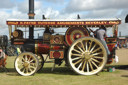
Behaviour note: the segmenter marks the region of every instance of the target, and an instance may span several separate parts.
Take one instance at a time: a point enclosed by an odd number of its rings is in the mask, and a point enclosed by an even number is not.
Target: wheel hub
[[[28,67],[29,66],[29,62],[25,62],[23,65],[25,66],[23,67]]]
[[[91,58],[91,56],[88,52],[84,52],[86,53],[83,53],[83,59],[87,61]]]

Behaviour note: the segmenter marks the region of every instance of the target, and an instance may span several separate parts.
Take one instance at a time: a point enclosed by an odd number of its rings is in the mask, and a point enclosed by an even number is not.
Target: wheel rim
[[[97,73],[101,71],[105,65],[107,60],[107,55],[106,50],[103,45],[100,41],[94,38],[88,37],[84,38],[81,38],[75,41],[71,46],[69,50],[68,57],[69,63],[72,69],[77,73],[83,75],[92,75]]]
[[[39,61],[38,71],[40,71],[42,68],[44,64],[44,60],[43,56],[39,54],[38,56],[37,54],[37,57]]]
[[[39,62],[37,58],[34,56],[34,54],[27,52],[25,53],[23,53],[18,56],[15,61],[15,66],[16,70],[20,75],[27,76],[33,75],[37,70]]]

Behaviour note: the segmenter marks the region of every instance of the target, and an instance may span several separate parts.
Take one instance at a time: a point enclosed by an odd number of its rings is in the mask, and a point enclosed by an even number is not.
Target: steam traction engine
[[[55,60],[55,64],[61,65],[64,59],[67,65],[68,64],[77,74],[86,75],[92,75],[97,73],[101,71],[106,64],[107,63],[111,63],[115,55],[115,51],[114,48],[117,40],[117,36],[118,26],[121,22],[121,20],[116,18],[114,19],[94,19],[96,20],[88,19],[82,19],[62,20],[37,20],[33,19],[21,20],[7,20],[7,24],[9,28],[10,39],[12,44],[16,46],[19,53],[19,54],[15,60],[15,66],[16,70],[20,75],[27,76],[32,75],[43,67],[44,59],[43,54],[48,54],[50,59],[54,59]],[[111,37],[107,37],[106,39],[109,49],[111,53],[112,54],[108,55],[104,46],[99,40],[91,36],[89,31],[88,28],[98,28],[102,25],[103,25],[107,28],[112,28],[113,32],[113,36]],[[36,30],[36,28],[39,28],[44,29],[44,33],[41,35],[44,37],[35,39],[33,38],[34,34],[34,30]],[[66,35],[59,34],[55,34],[53,33],[53,29],[59,29],[57,28],[62,28],[62,30],[68,28],[65,34]],[[32,36],[29,36],[29,38],[24,37],[26,33],[25,29],[31,29],[32,26],[35,29],[31,31],[29,31],[29,35],[31,32]]]

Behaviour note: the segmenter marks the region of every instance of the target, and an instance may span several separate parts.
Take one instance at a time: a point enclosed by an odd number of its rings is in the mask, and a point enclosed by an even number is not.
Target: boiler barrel
[[[38,54],[48,54],[50,50],[50,44],[43,44],[42,42],[34,41],[36,42],[27,43],[23,44],[25,45],[23,46],[25,51],[32,52]]]

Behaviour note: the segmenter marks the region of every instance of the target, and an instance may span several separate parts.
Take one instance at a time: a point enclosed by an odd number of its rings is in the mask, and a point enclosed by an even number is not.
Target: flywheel
[[[68,28],[68,30],[66,31],[65,38],[66,42],[70,47],[72,43],[77,39],[87,36],[89,36],[89,32],[86,28],[82,27],[72,27]]]

